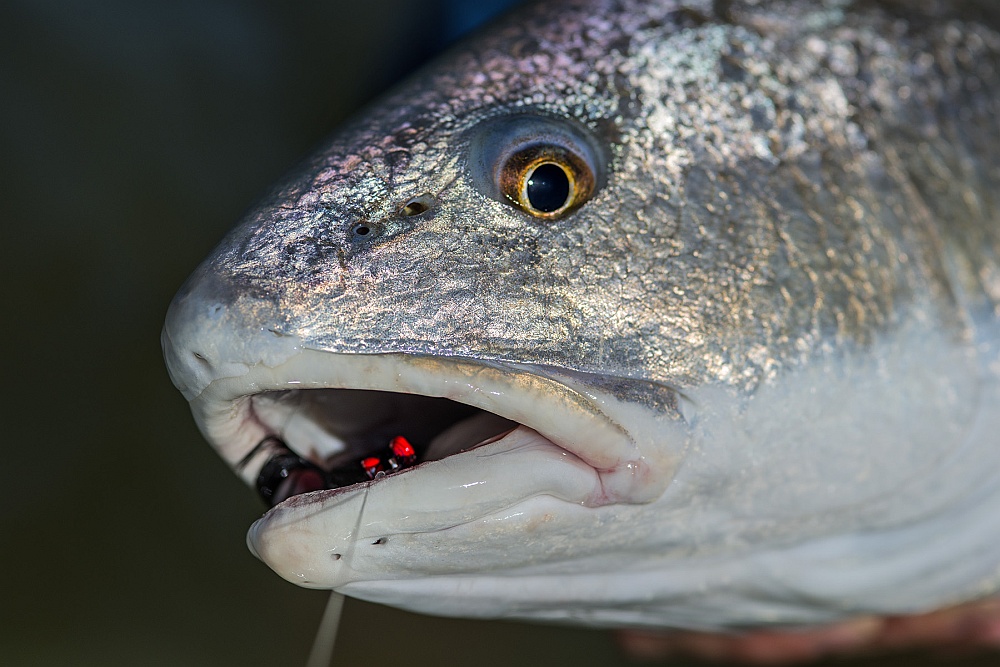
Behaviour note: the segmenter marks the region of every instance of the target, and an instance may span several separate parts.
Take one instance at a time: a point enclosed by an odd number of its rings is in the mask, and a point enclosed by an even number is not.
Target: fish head
[[[377,480],[290,497],[255,525],[249,538],[252,550],[291,582],[405,604],[404,599],[437,600],[438,610],[463,614],[461,589],[472,572],[509,573],[579,563],[580,574],[605,569],[609,543],[582,547],[569,539],[577,516],[597,527],[613,515],[596,510],[649,503],[665,490],[688,443],[679,390],[668,381],[643,373],[660,325],[644,307],[624,315],[621,301],[645,299],[620,248],[630,240],[614,221],[631,200],[606,188],[621,144],[610,109],[619,97],[591,86],[567,101],[565,87],[576,84],[584,63],[573,61],[573,79],[552,89],[544,72],[501,90],[495,79],[460,66],[418,79],[344,131],[274,192],[227,237],[181,289],[170,307],[163,338],[170,375],[190,402],[196,421],[210,443],[253,486],[276,453],[271,438],[318,468],[358,468],[360,460],[383,451],[394,436],[404,436],[416,446],[420,464]],[[524,171],[554,166],[559,201],[532,208]],[[384,596],[402,580],[418,588]],[[465,556],[442,560],[456,546]]]
[[[252,527],[247,540],[253,552],[288,581],[424,612],[456,616],[515,617],[606,625],[667,625],[703,628],[766,623],[817,623],[872,610],[897,612],[969,597],[986,588],[995,564],[986,554],[933,579],[919,573],[955,559],[948,547],[914,548],[949,520],[965,554],[985,554],[981,491],[990,485],[986,432],[997,425],[977,417],[997,388],[984,379],[981,347],[947,282],[937,232],[906,208],[904,190],[860,135],[842,83],[801,68],[815,45],[803,38],[801,50],[667,2],[638,5],[608,18],[570,2],[533,8],[421,73],[349,124],[252,211],[188,280],[170,306],[162,338],[168,367],[208,442],[274,507]],[[413,445],[415,461],[390,449],[399,436]]]

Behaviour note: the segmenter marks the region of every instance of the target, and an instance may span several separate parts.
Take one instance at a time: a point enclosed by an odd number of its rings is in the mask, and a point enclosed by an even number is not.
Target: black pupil
[[[525,191],[529,205],[534,209],[543,213],[550,213],[558,210],[565,205],[570,193],[570,186],[569,179],[563,168],[553,163],[545,163],[534,169],[527,181]]]

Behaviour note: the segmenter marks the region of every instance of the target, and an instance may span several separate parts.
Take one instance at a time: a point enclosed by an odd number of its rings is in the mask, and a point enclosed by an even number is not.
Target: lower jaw
[[[498,440],[439,461],[430,462],[371,483],[295,496],[274,507],[252,526],[247,540],[252,551],[282,577],[301,586],[333,589],[369,576],[384,577],[384,572],[367,573],[353,569],[358,562],[362,568],[376,568],[383,557],[387,573],[402,566],[412,567],[419,551],[413,542],[415,536],[430,535],[439,540],[448,530],[502,514],[526,500],[540,496],[579,507],[593,506],[603,499],[599,473],[577,457],[556,446],[531,429],[521,426]],[[408,545],[402,553],[390,556],[387,544],[395,548],[401,539]],[[429,549],[428,555],[433,565],[435,549]]]

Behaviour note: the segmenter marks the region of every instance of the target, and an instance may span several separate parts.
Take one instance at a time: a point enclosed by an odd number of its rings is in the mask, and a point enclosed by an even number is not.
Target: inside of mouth
[[[267,504],[273,506],[294,495],[319,490],[345,487],[383,475],[394,474],[419,463],[437,460],[491,441],[517,427],[517,423],[483,410],[444,398],[370,390],[338,389],[306,389],[260,393],[251,397],[253,412],[269,434],[244,461],[248,460],[262,448],[269,452],[257,478],[257,491]]]

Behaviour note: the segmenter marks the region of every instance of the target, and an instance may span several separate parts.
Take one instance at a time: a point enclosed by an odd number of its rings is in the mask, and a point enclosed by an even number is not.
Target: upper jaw
[[[296,496],[274,507],[251,527],[246,540],[252,552],[285,579],[306,587],[337,588],[353,583],[462,572],[481,564],[480,558],[471,563],[460,555],[470,534],[478,545],[484,539],[497,540],[488,526],[510,527],[537,513],[539,499],[549,511],[564,512],[566,507],[585,510],[589,500],[600,494],[601,483],[594,468],[522,425],[498,441],[364,485]],[[546,560],[544,553],[526,547],[499,559],[498,567],[509,569]],[[447,557],[442,541],[460,557]]]
[[[442,357],[428,357],[404,354],[340,354],[298,347],[283,361],[270,366],[261,362],[238,365],[229,361],[224,368],[242,373],[215,378],[190,401],[193,414],[204,435],[230,464],[246,479],[251,484],[268,454],[264,450],[246,460],[247,456],[260,441],[270,436],[285,438],[293,415],[291,410],[254,408],[254,397],[266,392],[320,389],[357,389],[441,397],[479,408],[539,432],[547,441],[573,454],[595,471],[597,484],[592,492],[575,500],[591,506],[619,502],[646,502],[660,495],[673,470],[662,470],[663,461],[642,448],[624,424],[613,418],[622,401],[566,377],[554,378],[531,366]],[[300,435],[298,443],[289,438],[288,444],[301,455],[329,458],[338,453],[315,437],[305,442]]]
[[[534,429],[548,440],[579,458],[596,471],[600,486],[580,503],[597,505],[620,502],[641,504],[659,497],[673,475],[684,445],[683,438],[662,432],[678,422],[677,415],[645,410],[600,382],[603,378],[539,365],[453,356],[398,353],[366,354],[315,348],[310,344],[308,331],[289,325],[288,314],[271,299],[252,295],[205,264],[196,272],[171,304],[161,339],[170,377],[189,401],[196,421],[203,434],[231,466],[249,483],[253,484],[268,452],[243,460],[264,437],[285,435],[287,418],[280,413],[265,415],[255,409],[253,396],[268,392],[325,388],[384,391],[446,398],[481,409]],[[287,443],[301,456],[333,454],[314,442]]]

